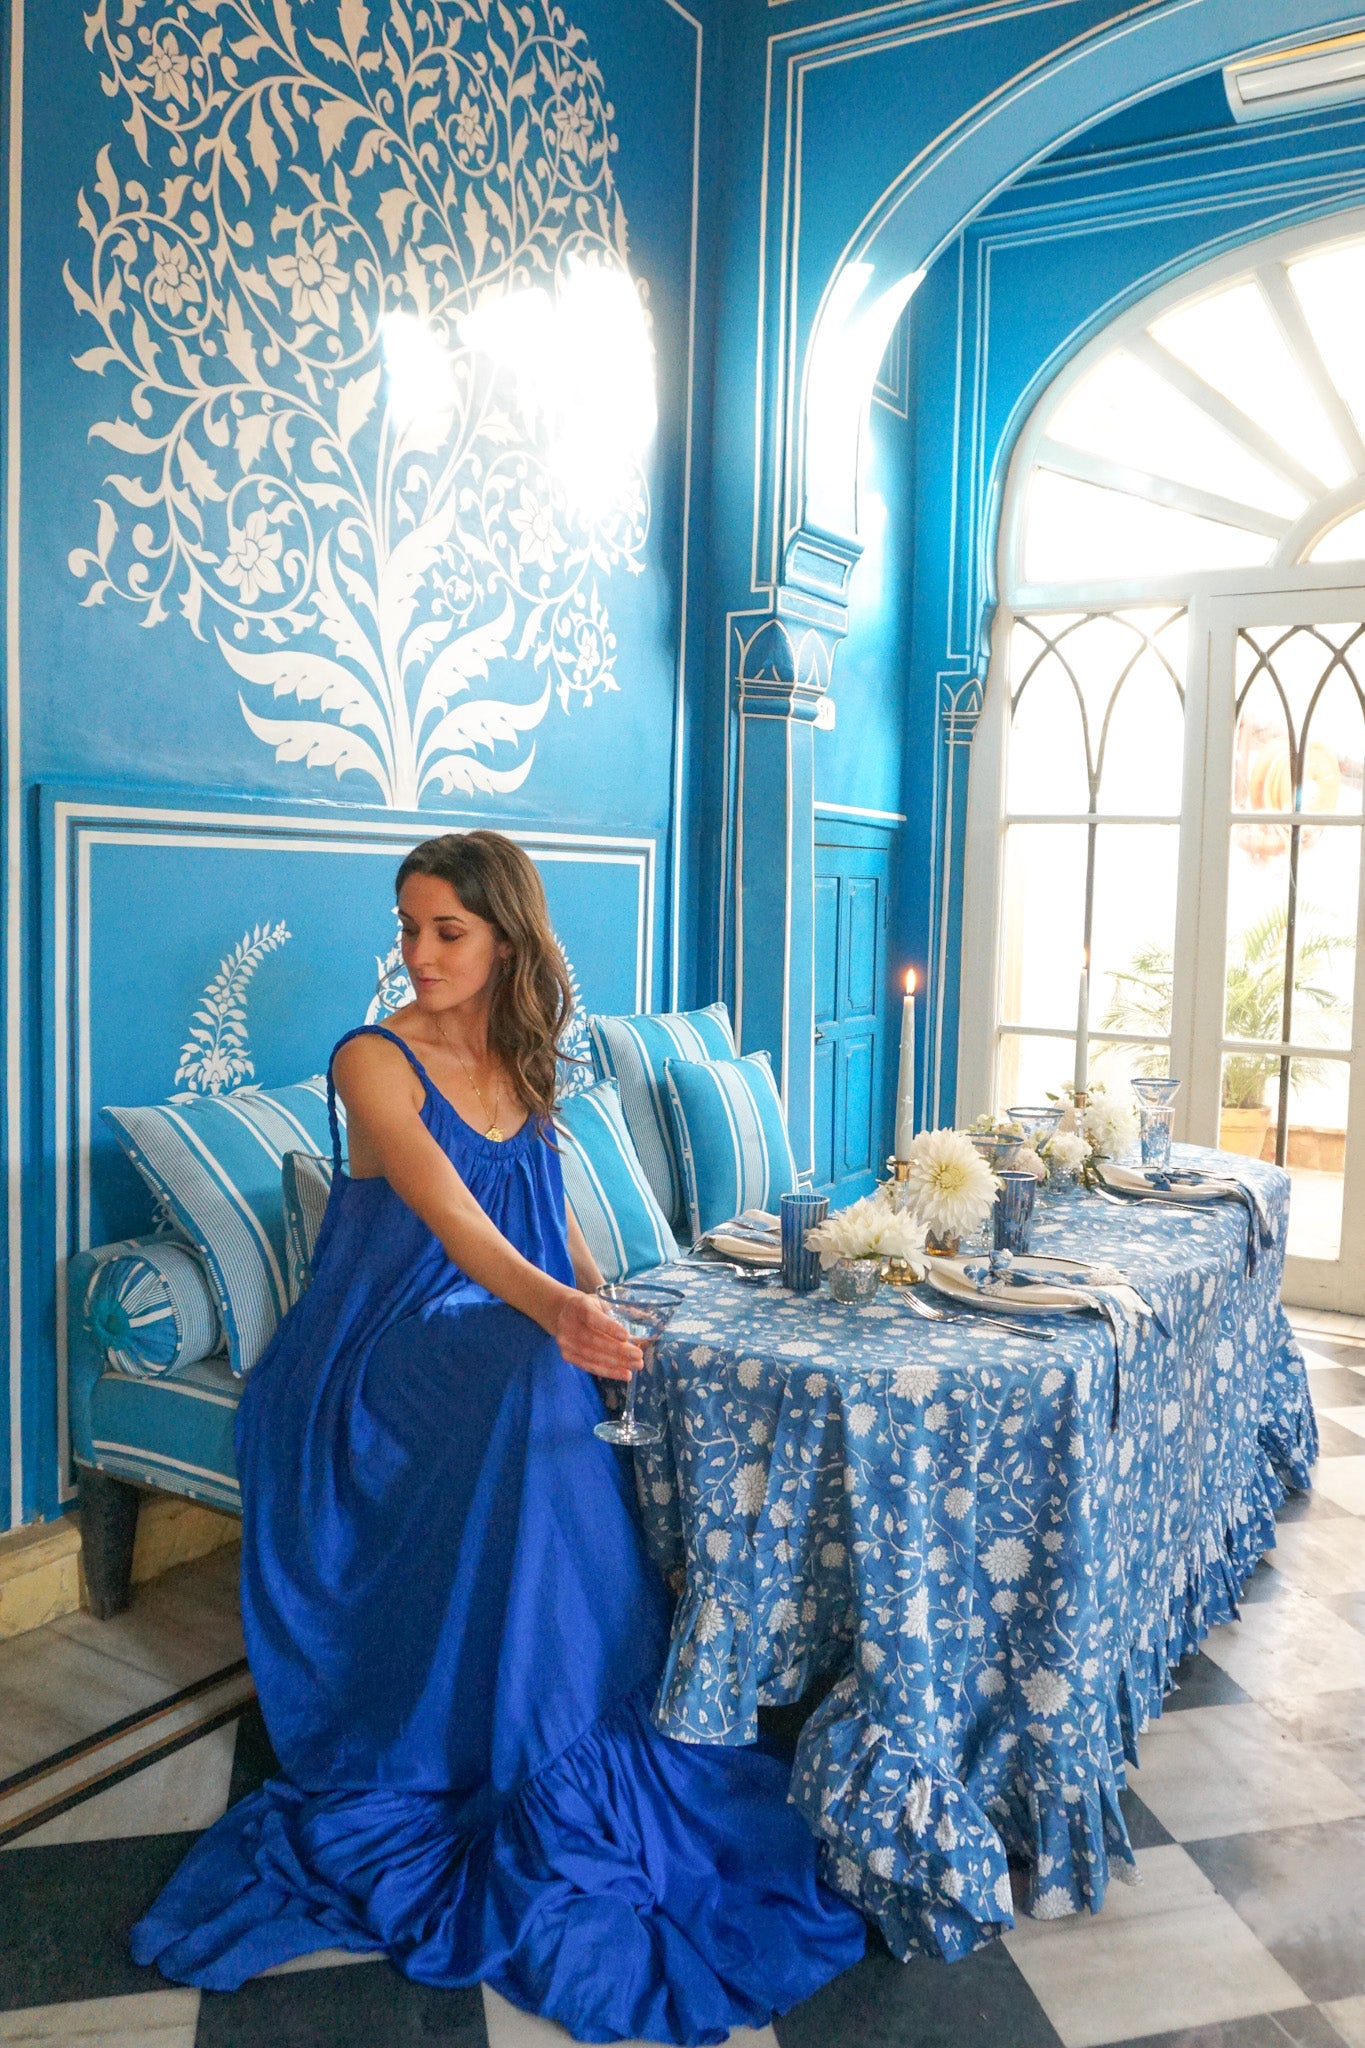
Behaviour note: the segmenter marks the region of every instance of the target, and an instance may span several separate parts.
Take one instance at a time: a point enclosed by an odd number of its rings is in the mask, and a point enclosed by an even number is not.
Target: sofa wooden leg
[[[79,1466],[77,1478],[83,1565],[90,1611],[98,1620],[110,1619],[129,1606],[132,1565],[140,1494],[135,1486],[88,1467]]]

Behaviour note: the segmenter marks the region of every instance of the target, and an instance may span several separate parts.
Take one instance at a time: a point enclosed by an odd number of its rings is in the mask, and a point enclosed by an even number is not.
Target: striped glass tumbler
[[[818,1286],[820,1274],[819,1254],[808,1250],[804,1242],[805,1231],[824,1220],[828,1213],[828,1197],[802,1190],[782,1194],[780,1201],[781,1241],[781,1276],[784,1286],[795,1292],[811,1292]]]

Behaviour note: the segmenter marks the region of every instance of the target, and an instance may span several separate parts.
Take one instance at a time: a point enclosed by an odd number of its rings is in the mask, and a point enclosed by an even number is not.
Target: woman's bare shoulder
[[[353,1089],[366,1089],[377,1084],[387,1087],[395,1083],[408,1082],[421,1094],[421,1084],[401,1048],[393,1039],[373,1030],[363,1030],[343,1041],[333,1056],[333,1074],[343,1098]],[[395,1031],[394,1036],[406,1036]]]

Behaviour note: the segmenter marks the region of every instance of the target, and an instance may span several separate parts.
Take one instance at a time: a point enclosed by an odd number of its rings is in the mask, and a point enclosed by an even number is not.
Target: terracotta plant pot
[[[1247,1107],[1223,1107],[1220,1118],[1220,1145],[1223,1150],[1255,1158],[1261,1158],[1263,1141],[1270,1122],[1271,1110],[1267,1104]]]

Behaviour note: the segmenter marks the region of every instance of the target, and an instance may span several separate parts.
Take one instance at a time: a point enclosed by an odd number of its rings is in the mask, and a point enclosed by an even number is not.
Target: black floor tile
[[[1322,2002],[1365,1994],[1365,1936],[1361,1902],[1365,1899],[1365,1819],[1357,1818],[1287,1829],[1263,1831],[1186,1844],[1187,1851],[1309,1999]]]
[[[173,1873],[195,1837],[191,1834],[173,1834],[26,1849],[19,1846],[0,1855],[0,2010],[160,1990],[165,1982],[155,1969],[137,1969],[128,1955],[128,1933]]]
[[[482,1996],[478,1987],[447,1992],[411,1983],[389,1964],[381,1962],[320,1969],[253,1981],[235,1993],[203,1993],[195,2048],[410,2048],[488,2048]]]
[[[1166,2034],[1140,2037],[1140,2048],[1343,2048],[1342,2038],[1315,2006],[1305,2004],[1285,2011],[1175,2031]],[[1138,2048],[1138,2042],[1121,2043],[1121,2048]]]
[[[254,1701],[239,1719],[228,1798],[229,1805],[259,1788],[271,1777],[279,1774],[279,1767],[265,1727],[259,1704]]]
[[[1320,1454],[1323,1459],[1339,1456],[1359,1456],[1365,1454],[1365,1438],[1329,1417],[1319,1414],[1317,1418]],[[1292,1495],[1286,1507],[1292,1507],[1300,1501],[1319,1498],[1315,1491],[1307,1495]],[[1280,1509],[1279,1518],[1284,1518],[1286,1510]]]
[[[905,1965],[891,1956],[879,1938],[874,1938],[863,1961],[773,2024],[781,2048],[911,2048],[1042,2048],[1060,2048],[1058,2035],[1002,1944],[996,1941],[953,1964],[917,1957]]]
[[[1245,1703],[1250,1696],[1211,1659],[1202,1652],[1196,1652],[1184,1660],[1174,1673],[1178,1685],[1162,1702],[1162,1716],[1175,1712],[1214,1705]]]
[[[1292,1598],[1296,1589],[1277,1568],[1263,1558],[1257,1565],[1238,1593],[1239,1605],[1244,1606],[1278,1598]]]
[[[1365,1405],[1365,1375],[1351,1370],[1346,1365],[1318,1368],[1310,1366],[1308,1377],[1311,1394],[1315,1409]],[[1365,1353],[1357,1357],[1356,1363],[1365,1364]]]
[[[1126,1789],[1120,1793],[1120,1803],[1128,1829],[1130,1842],[1135,1851],[1170,1844],[1175,1840],[1133,1791]]]

